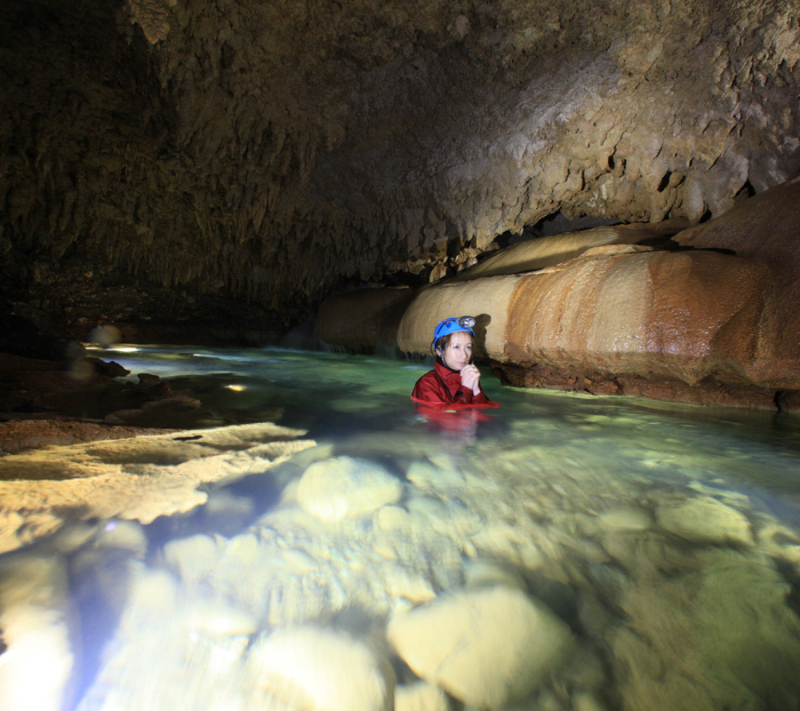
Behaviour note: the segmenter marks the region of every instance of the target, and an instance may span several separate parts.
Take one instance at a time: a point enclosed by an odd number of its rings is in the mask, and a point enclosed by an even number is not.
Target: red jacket
[[[489,400],[482,390],[478,395],[473,395],[472,390],[464,387],[461,383],[461,373],[453,370],[442,364],[437,362],[434,370],[423,375],[416,383],[411,399],[418,403],[444,409],[461,409],[473,407],[488,408],[498,408],[499,404]]]

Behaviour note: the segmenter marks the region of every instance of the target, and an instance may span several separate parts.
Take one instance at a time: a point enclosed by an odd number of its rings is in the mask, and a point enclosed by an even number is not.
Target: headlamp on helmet
[[[468,332],[474,339],[475,335],[473,328],[476,322],[475,318],[471,316],[463,316],[458,318],[453,317],[445,319],[438,324],[435,330],[433,340],[431,346],[431,352],[435,353],[436,344],[441,337],[457,332]]]

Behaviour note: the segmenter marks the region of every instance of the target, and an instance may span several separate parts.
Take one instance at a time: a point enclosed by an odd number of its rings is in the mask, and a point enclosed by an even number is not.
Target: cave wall
[[[110,287],[131,291],[119,299],[156,312],[168,299],[151,297],[155,289],[171,289],[173,308],[192,313],[192,300],[215,295],[250,301],[289,321],[301,319],[326,293],[347,283],[378,281],[399,273],[424,276],[437,263],[441,273],[480,254],[502,232],[517,232],[554,213],[642,222],[684,217],[693,222],[721,214],[741,198],[794,178],[800,167],[800,105],[797,101],[800,30],[795,2],[777,0],[710,2],[576,2],[361,0],[350,2],[155,0],[106,1],[6,0],[0,9],[0,249],[4,298],[18,304],[50,289],[42,308],[54,309],[60,295],[83,289],[82,306],[107,299]]]

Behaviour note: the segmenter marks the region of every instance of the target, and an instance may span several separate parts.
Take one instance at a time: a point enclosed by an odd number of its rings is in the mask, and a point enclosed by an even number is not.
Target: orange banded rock
[[[800,179],[768,190],[751,198],[718,218],[675,235],[675,241],[687,247],[703,249],[732,250],[737,256],[759,262],[769,269],[770,275],[763,297],[762,315],[758,327],[758,337],[754,358],[746,367],[748,377],[755,382],[781,387],[797,387],[800,368],[800,227],[797,219],[800,214]]]
[[[674,377],[693,385],[712,375],[735,383],[746,382],[745,363],[754,357],[766,269],[757,263],[714,252],[641,252],[640,246],[635,253],[599,254],[591,249],[578,259],[520,279],[509,302],[503,361],[612,374],[636,374]]]

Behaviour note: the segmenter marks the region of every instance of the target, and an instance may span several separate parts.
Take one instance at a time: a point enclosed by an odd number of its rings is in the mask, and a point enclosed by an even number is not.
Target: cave
[[[83,340],[98,323],[118,323],[131,340],[207,339],[212,326],[228,342],[270,343],[314,312],[325,297],[341,290],[420,276],[420,265],[442,264],[449,269],[466,249],[472,258],[559,215],[567,232],[570,224],[657,223],[670,219],[693,224],[721,215],[747,194],[757,194],[796,177],[799,167],[796,17],[792,3],[615,3],[610,5],[516,2],[368,3],[231,2],[211,7],[191,2],[11,2],[2,7],[2,181],[0,185],[4,348],[33,356],[53,341]]]
[[[0,696],[47,711],[150,708],[423,709],[794,709],[798,705],[800,540],[796,479],[800,450],[800,16],[794,0],[555,0],[5,0],[0,6],[0,675]],[[408,394],[432,353],[431,335],[443,318],[472,315],[474,355],[496,409],[411,414]],[[48,683],[34,682],[40,654]]]

